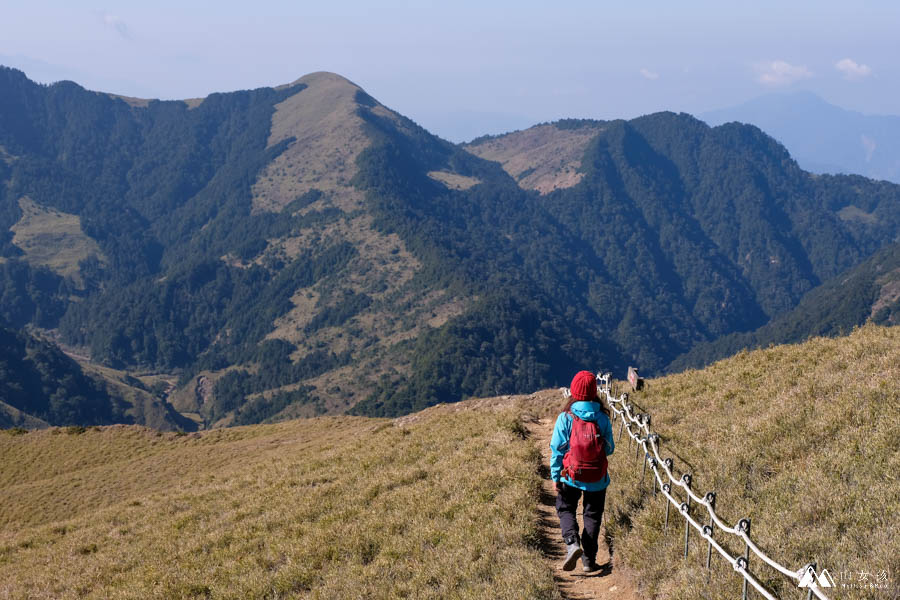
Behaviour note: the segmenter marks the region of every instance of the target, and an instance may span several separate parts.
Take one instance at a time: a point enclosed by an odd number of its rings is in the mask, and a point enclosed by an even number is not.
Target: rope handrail
[[[671,495],[668,491],[664,489],[663,493],[668,500],[674,505],[679,507],[679,511],[690,525],[700,532],[700,535],[710,543],[713,548],[731,564],[735,571],[739,572],[768,600],[777,600],[749,571],[747,567],[747,560],[743,557],[732,557],[712,536],[712,529],[708,526],[702,526],[690,516],[688,512],[689,508],[687,503],[678,503],[676,498]]]
[[[659,451],[659,435],[650,429],[651,418],[649,414],[633,414],[634,406],[627,403],[628,393],[623,393],[617,398],[611,392],[611,374],[597,373],[598,392],[604,395],[613,413],[613,422],[617,417],[621,419],[620,434],[625,431],[645,452],[644,470],[649,464],[654,476],[654,494],[657,483],[667,501],[666,525],[668,521],[669,504],[675,506],[688,525],[699,532],[700,536],[708,542],[710,550],[714,548],[744,579],[743,597],[747,597],[747,583],[768,600],[777,599],[749,570],[749,556],[751,551],[764,563],[797,583],[803,582],[808,588],[808,599],[814,595],[821,600],[830,600],[820,589],[816,578],[815,563],[809,563],[800,569],[793,571],[769,557],[750,537],[750,518],[740,519],[735,526],[727,525],[715,510],[716,493],[712,492],[700,497],[691,488],[692,475],[684,473],[681,478],[676,478],[672,471],[673,462],[671,458],[663,459]],[[734,557],[713,538],[713,522],[722,532],[738,537],[746,546],[746,555]],[[703,506],[710,518],[710,525],[702,525],[689,514],[691,501]],[[674,485],[681,488],[687,496],[687,502],[681,502],[671,493]],[[685,533],[685,556],[687,556],[688,532],[686,528]],[[570,397],[569,388],[560,388],[564,396]],[[710,554],[708,549],[707,568],[710,564]]]

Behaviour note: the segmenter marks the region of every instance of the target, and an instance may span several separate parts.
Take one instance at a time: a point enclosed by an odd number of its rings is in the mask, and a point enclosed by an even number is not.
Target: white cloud
[[[872,73],[872,69],[867,65],[858,63],[849,58],[845,58],[834,64],[835,68],[843,74],[845,78],[851,80],[864,78],[868,76]]]
[[[130,40],[132,38],[128,27],[124,20],[118,16],[108,12],[97,13],[100,20],[103,25],[116,31],[122,38]]]
[[[759,63],[754,67],[757,72],[757,81],[765,85],[774,86],[788,85],[802,79],[812,78],[813,74],[806,66],[800,65],[793,65],[783,60],[774,60],[769,62]]]
[[[639,71],[642,76],[649,80],[657,80],[659,77],[659,73],[650,70],[642,67]]]

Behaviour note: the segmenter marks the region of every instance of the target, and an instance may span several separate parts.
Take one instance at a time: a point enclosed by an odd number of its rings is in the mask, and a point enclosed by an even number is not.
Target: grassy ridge
[[[732,525],[744,516],[752,519],[752,539],[774,559],[794,570],[813,560],[833,574],[849,570],[857,583],[859,571],[887,572],[890,591],[835,589],[832,598],[892,597],[900,586],[900,538],[896,535],[900,514],[900,387],[900,328],[865,327],[842,339],[817,338],[800,345],[785,345],[738,355],[705,368],[650,381],[647,390],[631,396],[639,412],[649,412],[662,441],[662,456],[675,459],[675,473],[691,472],[697,493],[717,491],[717,513]],[[714,572],[707,584],[705,568],[706,545],[693,533],[688,560],[683,560],[684,521],[672,510],[668,535],[663,533],[664,505],[661,497],[652,498],[649,475],[641,487],[641,466],[624,438],[610,465],[614,480],[608,497],[609,529],[621,558],[639,574],[642,587],[651,596],[666,598],[733,598],[740,594],[741,579],[713,553]],[[751,556],[750,568],[782,598],[800,593],[795,586]],[[744,550],[735,540],[725,545],[734,553]],[[694,508],[691,513],[705,523],[705,511]]]
[[[499,411],[432,412],[398,426],[384,419],[324,418],[185,435],[161,434],[133,427],[41,431],[18,435],[0,434],[0,484],[5,492],[0,538],[0,598],[336,598],[340,597],[551,598],[557,592],[536,546],[537,453],[510,409]]]
[[[398,420],[330,417],[181,435],[123,426],[0,433],[0,598],[400,598],[555,598],[559,595],[537,548],[538,450],[525,438],[520,415],[554,417],[563,405],[558,391],[550,390],[524,398],[479,400],[433,408]],[[833,573],[887,572],[889,590],[835,590],[831,598],[892,597],[900,583],[900,541],[895,533],[900,511],[900,388],[900,328],[865,327],[846,337],[743,353],[710,367],[650,381],[647,390],[632,397],[640,411],[652,413],[664,456],[674,457],[676,473],[691,471],[697,492],[717,491],[719,513],[729,524],[750,516],[754,540],[777,561],[796,569],[813,560]],[[681,558],[684,522],[671,513],[669,533],[663,533],[664,503],[650,494],[649,476],[643,484],[634,449],[623,439],[609,463],[612,476],[605,522],[617,557],[636,573],[644,596],[660,598],[736,598],[742,580],[715,555],[709,582],[705,570],[706,545],[693,533],[688,560]],[[751,568],[780,598],[799,595],[793,584],[751,557]],[[720,535],[734,555],[744,548]]]

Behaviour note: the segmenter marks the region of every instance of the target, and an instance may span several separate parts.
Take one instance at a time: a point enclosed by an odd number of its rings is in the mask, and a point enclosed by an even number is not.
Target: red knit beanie
[[[572,397],[578,401],[592,401],[597,399],[597,387],[595,375],[588,371],[580,371],[574,377],[570,386],[570,392]]]

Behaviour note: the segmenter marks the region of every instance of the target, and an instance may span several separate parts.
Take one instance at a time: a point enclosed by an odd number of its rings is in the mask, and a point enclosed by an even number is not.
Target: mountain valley
[[[855,176],[816,176],[801,170],[784,148],[755,127],[732,124],[712,128],[686,114],[659,113],[627,121],[562,120],[457,146],[432,135],[337,74],[315,72],[287,85],[184,101],[135,100],[89,91],[73,83],[35,84],[19,71],[0,68],[0,292],[4,327],[58,343],[108,386],[148,379],[164,409],[192,419],[167,422],[166,428],[218,427],[335,413],[392,416],[470,397],[524,392],[565,383],[573,364],[637,365],[648,375],[724,355],[702,348],[746,339],[754,331],[783,319],[821,288],[897,241],[900,214],[900,187]],[[827,327],[799,325],[791,342],[807,335],[838,332],[868,319],[856,317]],[[871,302],[894,306],[889,290]],[[130,422],[151,424],[133,410]]]

